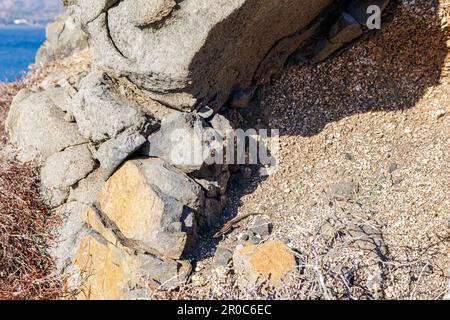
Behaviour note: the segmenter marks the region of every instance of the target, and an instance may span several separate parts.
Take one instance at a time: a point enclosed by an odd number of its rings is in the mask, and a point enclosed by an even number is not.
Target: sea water
[[[0,82],[11,82],[16,81],[24,76],[27,72],[30,64],[35,63],[35,56],[38,49],[43,43],[45,40],[45,29],[42,27],[18,26],[0,26]]]

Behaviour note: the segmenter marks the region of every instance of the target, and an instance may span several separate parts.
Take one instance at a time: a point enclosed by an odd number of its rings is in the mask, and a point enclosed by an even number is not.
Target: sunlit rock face
[[[250,87],[263,81],[261,68],[266,68],[269,60],[277,59],[276,63],[271,63],[271,67],[277,69],[281,68],[289,54],[299,47],[304,39],[300,37],[293,38],[288,45],[284,44],[282,52],[273,49],[282,39],[291,38],[301,31],[334,1],[328,0],[188,0],[181,1],[167,0],[138,1],[132,0],[95,2],[80,0],[77,5],[86,29],[90,33],[95,63],[114,71],[118,75],[126,76],[140,87],[159,94],[158,100],[178,109],[192,109],[200,102],[215,107],[223,105],[228,99],[232,91]]]

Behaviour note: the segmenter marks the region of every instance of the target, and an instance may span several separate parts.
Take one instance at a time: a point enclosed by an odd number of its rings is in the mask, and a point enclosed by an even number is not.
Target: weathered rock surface
[[[236,250],[233,256],[233,262],[234,268],[239,275],[239,286],[243,289],[254,289],[257,285],[263,281],[269,281],[271,285],[277,287],[281,286],[288,275],[294,275],[298,274],[297,265],[295,257],[288,247],[284,243],[276,241],[272,241],[257,245],[250,245]]]
[[[135,299],[150,298],[147,291],[148,285],[155,285],[161,289],[173,288],[186,280],[191,271],[190,263],[185,261],[162,261],[146,254],[135,254],[123,247],[114,245],[96,235],[89,235],[82,240],[78,248],[71,271],[70,286],[81,289],[76,298],[84,300]]]
[[[56,267],[60,274],[64,274],[71,265],[77,249],[83,238],[92,232],[90,230],[82,218],[82,213],[88,209],[88,206],[77,202],[68,202],[57,209],[58,214],[62,217],[64,223],[61,229],[57,231],[57,237],[56,244],[51,249],[52,256],[55,257]]]
[[[70,147],[49,157],[46,161],[41,171],[41,193],[44,200],[50,207],[55,207],[61,205],[69,196],[70,187],[86,177],[91,172],[95,169],[95,163],[92,157],[92,155],[87,144],[71,147]]]
[[[147,142],[147,134],[141,131],[136,127],[131,127],[120,134],[115,138],[109,140],[103,143],[94,154],[95,159],[99,161],[102,168],[106,174],[111,175],[127,157],[134,153]]]
[[[196,210],[201,210],[203,203],[203,194],[201,187],[183,173],[158,159],[130,160],[108,180],[98,197],[99,208],[117,227],[125,238],[138,242],[146,250],[174,259],[180,259],[187,246],[195,237],[195,224],[192,220]]]
[[[70,192],[68,202],[75,201],[88,205],[92,205],[96,200],[99,192],[108,178],[109,178],[110,174],[105,172],[102,168],[98,168],[91,173],[85,178],[81,180],[75,184],[70,188]]]
[[[272,47],[283,38],[293,34],[302,29],[332,2],[331,0],[309,0],[301,1],[293,0],[275,1],[271,0],[253,1],[236,0],[230,1],[187,0],[180,2],[175,6],[175,1],[135,1],[125,0],[111,6],[104,5],[100,10],[100,3],[94,7],[85,1],[78,1],[78,5],[86,16],[97,17],[86,25],[92,39],[94,58],[99,64],[114,70],[121,75],[128,76],[131,81],[146,89],[160,93],[167,98],[175,99],[177,103],[171,105],[182,110],[192,110],[196,103],[202,101],[216,109],[225,103],[234,87],[248,88],[253,80],[253,76]],[[301,43],[294,43],[291,50],[295,50]]]
[[[27,90],[22,90],[15,98],[11,106],[6,123],[6,127],[11,141],[18,149],[18,158],[22,161],[29,161],[39,157],[44,160],[53,154],[63,150],[68,147],[88,142],[88,140],[84,138],[79,134],[77,126],[73,123],[69,123],[64,120],[65,114],[60,108],[56,106],[46,91],[34,93]]]
[[[75,19],[71,14],[57,17],[55,21],[46,28],[46,36],[47,40],[44,44],[38,51],[36,57],[36,66],[41,67],[50,62],[68,57],[78,51],[80,51],[88,47],[88,35],[81,29],[81,25]]]
[[[93,71],[85,78],[82,81],[80,90],[73,100],[71,112],[75,118],[80,131],[84,137],[95,142],[102,142],[108,139],[117,137],[120,133],[128,128],[135,126],[140,127],[144,126],[145,120],[145,114],[136,108],[117,99],[112,94],[111,89],[108,83],[110,77],[102,71]]]

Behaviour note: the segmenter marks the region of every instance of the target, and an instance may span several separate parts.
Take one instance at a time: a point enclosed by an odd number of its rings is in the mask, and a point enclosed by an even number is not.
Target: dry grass
[[[64,282],[54,276],[54,263],[48,254],[48,247],[53,239],[51,231],[59,221],[55,215],[47,209],[40,199],[37,187],[35,165],[31,163],[22,164],[7,158],[2,152],[7,144],[7,136],[4,125],[10,105],[14,97],[21,89],[31,87],[52,74],[58,74],[80,69],[80,62],[86,62],[87,52],[82,52],[71,59],[54,63],[34,72],[24,79],[13,83],[0,83],[0,299],[55,299],[61,297],[64,291]],[[83,67],[88,64],[84,63]]]
[[[61,282],[51,276],[54,266],[53,262],[47,253],[48,242],[52,239],[50,231],[51,226],[56,222],[55,218],[40,201],[34,176],[35,170],[32,164],[18,164],[0,159],[0,299],[48,299],[57,298],[61,293]]]
[[[49,239],[49,231],[51,215],[40,200],[36,187],[34,166],[30,164],[21,164],[7,160],[5,156],[0,154],[0,299],[49,299],[59,297],[60,287],[60,282],[49,277],[53,268],[53,263],[46,253],[47,243]],[[0,83],[0,145],[3,150],[7,142],[7,137],[4,127],[4,123],[13,97],[22,89],[33,84],[40,76],[32,76],[22,81],[14,83]]]

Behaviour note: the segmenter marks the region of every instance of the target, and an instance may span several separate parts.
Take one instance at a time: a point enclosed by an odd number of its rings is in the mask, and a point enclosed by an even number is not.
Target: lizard
[[[224,226],[212,237],[215,239],[223,238],[229,233],[233,231],[233,230],[238,227],[236,225],[243,220],[252,216],[259,215],[261,215],[261,213],[255,212],[236,217],[224,224]]]

